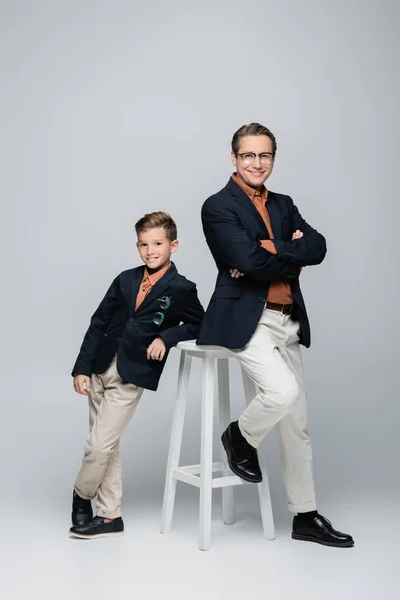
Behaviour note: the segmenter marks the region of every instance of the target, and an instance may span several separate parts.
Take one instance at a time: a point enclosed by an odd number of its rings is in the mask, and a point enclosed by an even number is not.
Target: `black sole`
[[[240,472],[236,469],[235,465],[232,464],[229,458],[225,441],[226,437],[226,433],[224,432],[221,437],[221,439],[224,449],[226,453],[229,466],[233,473],[242,479],[250,483],[261,483],[262,481],[262,477],[257,479],[251,478],[247,478]]]
[[[354,541],[349,542],[341,544],[339,544],[322,540],[315,537],[298,534],[292,532],[291,539],[310,542],[317,543],[321,545],[330,546],[328,547],[347,548],[354,547]]]

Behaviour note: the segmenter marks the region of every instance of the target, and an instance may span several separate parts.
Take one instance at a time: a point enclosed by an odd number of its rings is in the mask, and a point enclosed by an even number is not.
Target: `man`
[[[202,220],[205,237],[218,269],[216,287],[207,310],[197,344],[224,346],[232,350],[246,372],[258,384],[259,392],[236,421],[231,423],[221,437],[231,470],[246,481],[260,482],[262,478],[256,451],[264,436],[277,424],[289,510],[294,513],[292,538],[337,547],[350,547],[355,544],[351,536],[335,530],[327,519],[317,512],[312,469],[312,456],[307,424],[306,398],[299,344],[310,346],[310,328],[298,278],[303,267],[321,263],[326,253],[325,239],[303,219],[290,197],[266,190],[264,183],[273,171],[277,145],[272,131],[256,122],[242,127],[233,135],[231,158],[236,171],[223,189],[206,200],[202,209]]]

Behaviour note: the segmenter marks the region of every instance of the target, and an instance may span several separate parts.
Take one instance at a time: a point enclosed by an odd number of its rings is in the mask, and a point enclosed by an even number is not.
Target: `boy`
[[[74,486],[71,535],[75,537],[92,538],[122,534],[124,526],[120,513],[122,491],[119,442],[123,432],[133,414],[144,389],[156,390],[170,349],[180,341],[197,338],[204,313],[197,295],[196,285],[178,273],[170,258],[178,246],[176,223],[166,212],[155,212],[146,215],[136,223],[137,248],[145,265],[122,272],[113,282],[92,318],[72,372],[75,392],[89,396],[90,433],[85,445],[85,454]],[[96,496],[96,516],[93,517],[91,501]]]

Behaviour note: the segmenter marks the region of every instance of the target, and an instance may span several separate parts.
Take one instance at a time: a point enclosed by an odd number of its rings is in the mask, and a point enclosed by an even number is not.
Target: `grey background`
[[[0,195],[2,202],[2,350],[1,453],[3,483],[2,504],[35,513],[45,506],[62,506],[67,518],[73,481],[81,459],[87,427],[86,399],[73,393],[70,371],[91,315],[115,274],[139,263],[133,225],[146,211],[168,210],[177,221],[181,246],[174,258],[180,272],[197,282],[201,300],[207,305],[217,273],[201,232],[200,207],[207,197],[225,185],[232,171],[229,146],[232,133],[245,122],[260,121],[272,129],[278,139],[278,156],[268,188],[291,195],[307,220],[328,237],[328,256],[321,266],[304,270],[301,278],[312,327],[313,347],[304,353],[318,497],[336,502],[372,502],[377,492],[398,496],[398,249],[395,238],[398,219],[399,59],[398,4],[394,1],[278,2],[258,1],[183,2],[65,1],[49,2],[1,1],[1,164]],[[123,440],[125,506],[152,498],[161,503],[179,353],[173,351],[157,393],[146,392]],[[182,454],[183,463],[197,462],[199,454],[200,372],[195,363]],[[273,491],[284,489],[275,438],[273,434],[264,443]],[[237,417],[243,404],[237,367],[232,365],[233,416]]]

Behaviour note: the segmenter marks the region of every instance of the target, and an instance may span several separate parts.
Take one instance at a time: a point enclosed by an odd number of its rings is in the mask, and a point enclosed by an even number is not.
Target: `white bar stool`
[[[212,490],[216,488],[222,488],[222,498],[223,520],[224,524],[234,524],[233,486],[249,483],[232,473],[227,463],[226,454],[221,444],[221,461],[213,463],[213,424],[215,361],[217,361],[217,369],[220,435],[231,422],[230,413],[229,367],[229,359],[235,356],[227,349],[216,346],[199,346],[193,340],[179,343],[176,347],[181,351],[176,400],[173,415],[162,514],[161,533],[167,533],[171,530],[177,480],[200,488],[199,519],[199,550],[210,550],[211,534]],[[201,425],[201,456],[199,465],[179,466],[186,401],[189,384],[192,357],[201,358],[203,367]],[[258,489],[264,536],[269,540],[275,539],[275,534],[267,472],[263,460],[259,458],[263,477],[263,481],[257,485]],[[246,404],[250,402],[256,393],[255,385],[242,370]],[[213,473],[221,473],[220,477],[213,478]]]

